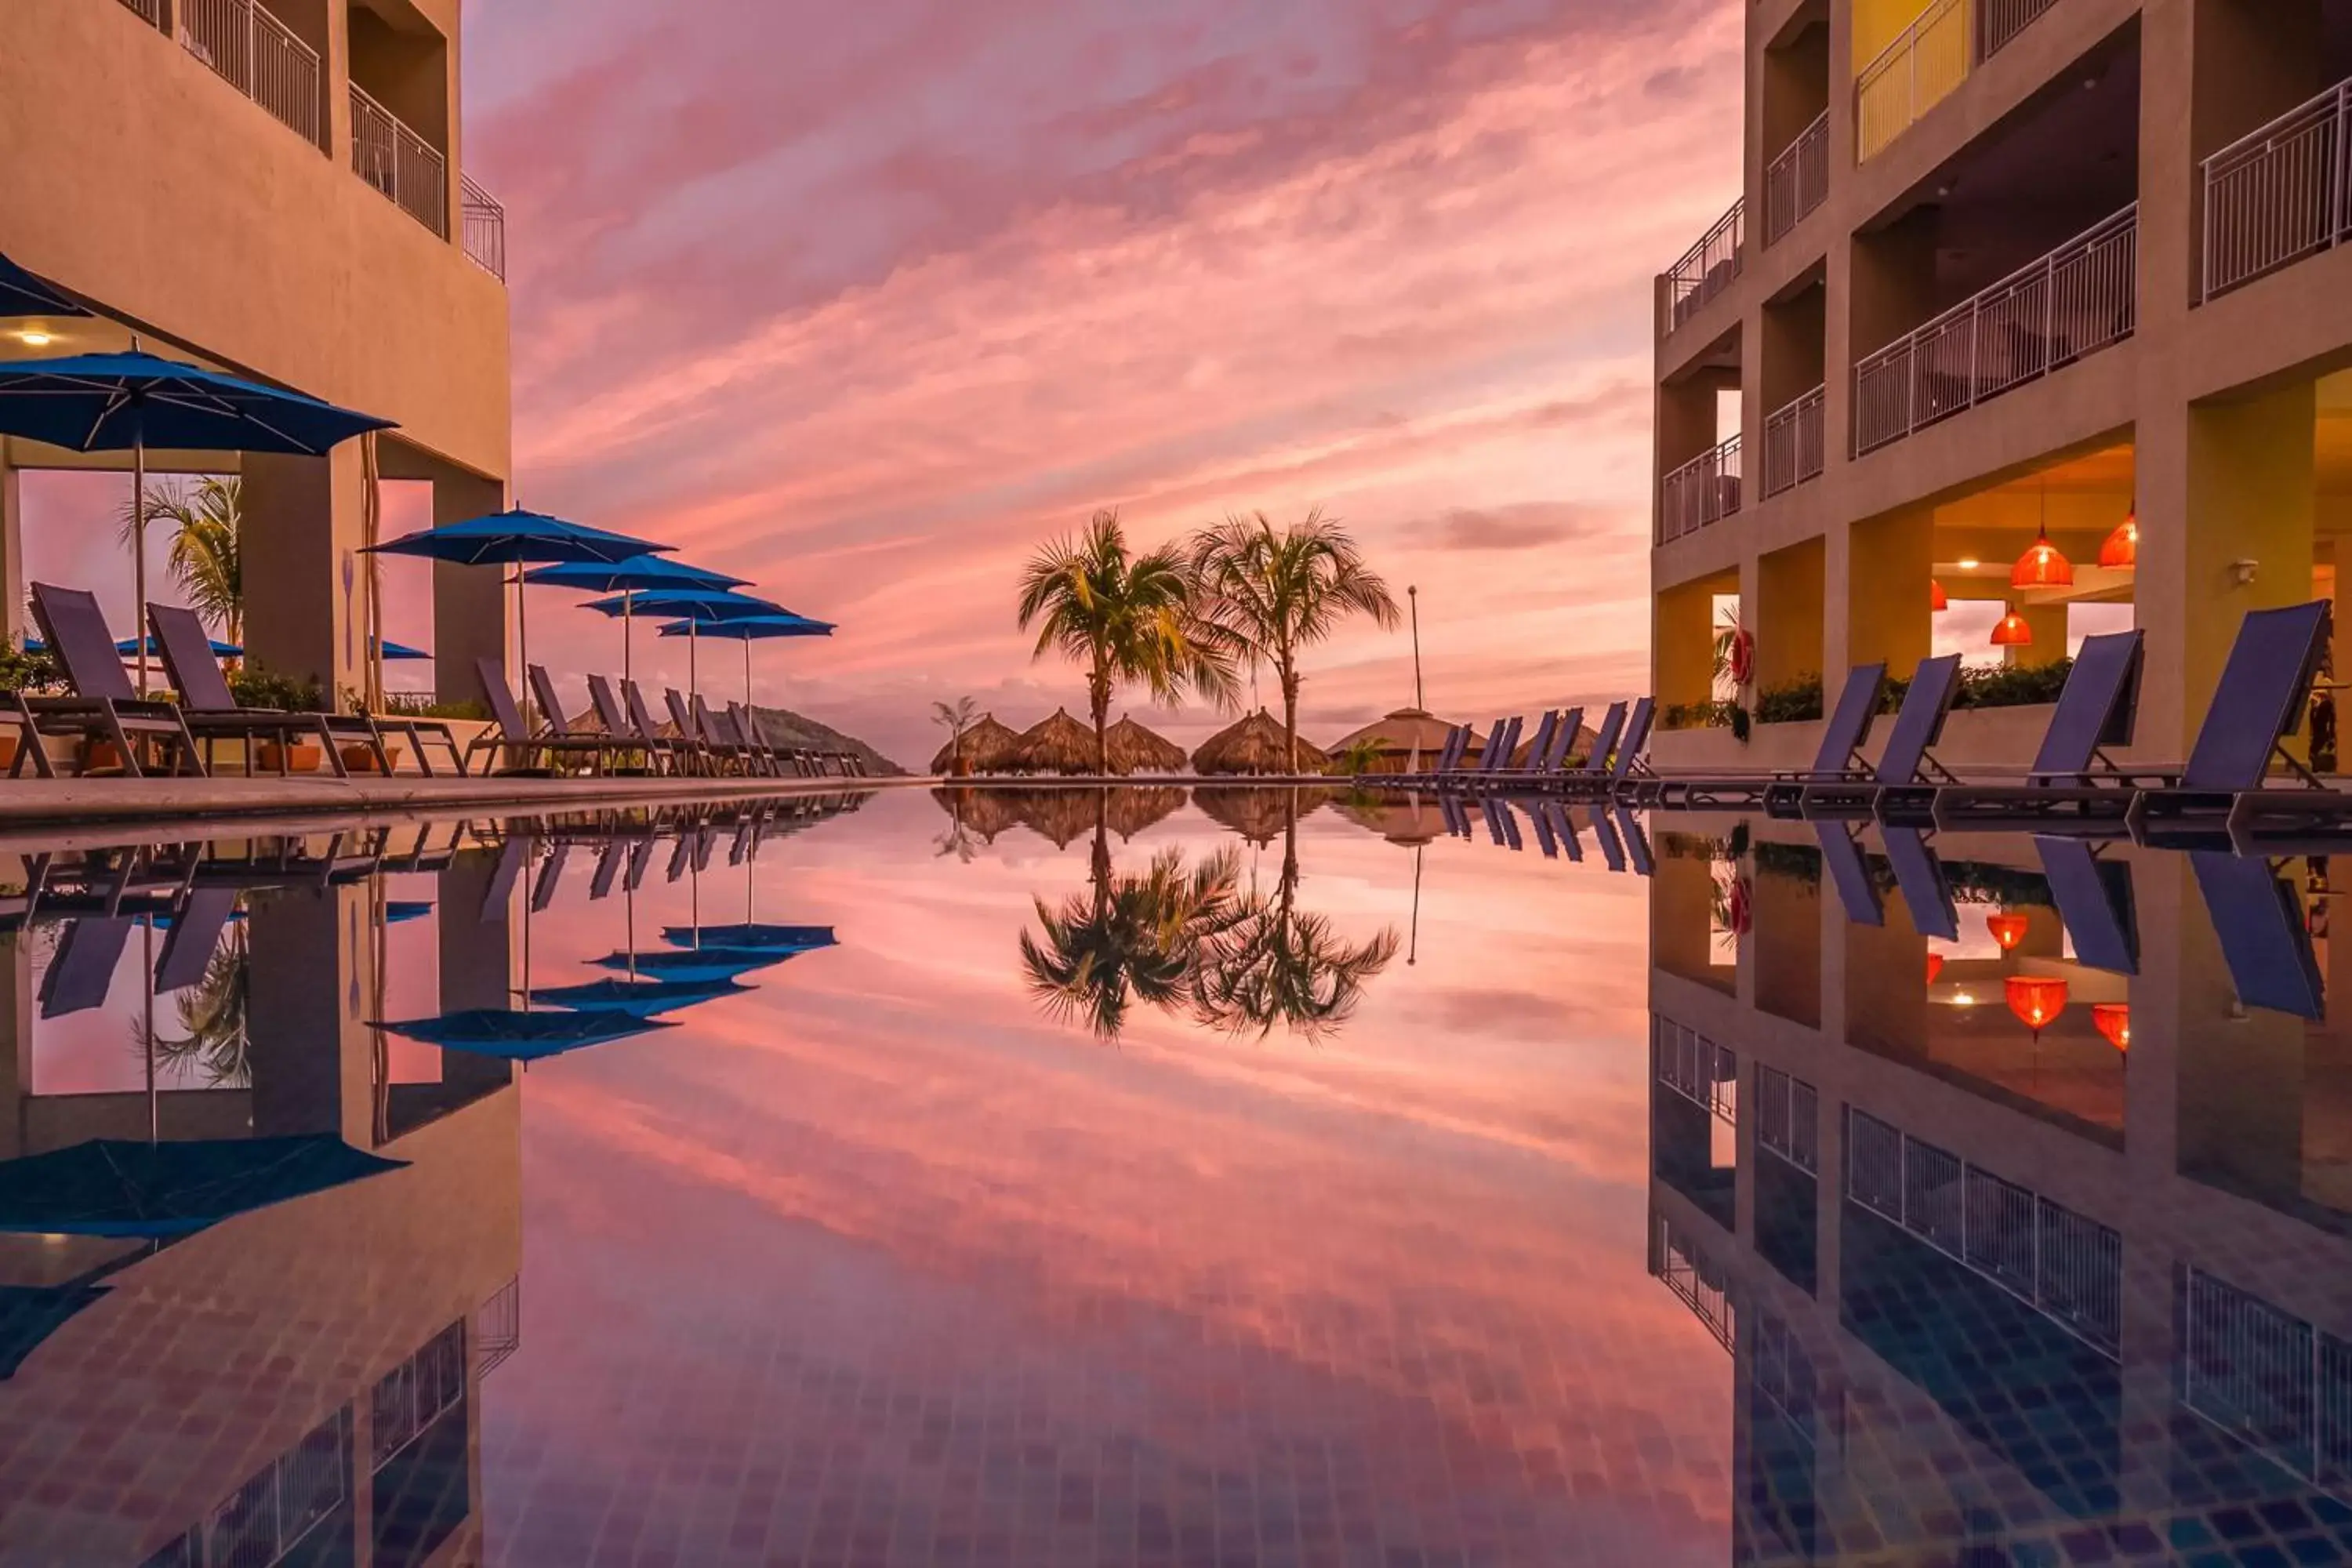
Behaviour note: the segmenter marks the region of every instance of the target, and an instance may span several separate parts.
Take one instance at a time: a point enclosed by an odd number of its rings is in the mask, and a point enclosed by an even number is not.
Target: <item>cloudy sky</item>
[[[476,0],[467,8],[467,166],[509,208],[519,493],[535,507],[669,541],[843,630],[830,644],[762,648],[760,692],[853,730],[912,763],[936,749],[930,701],[968,692],[1018,727],[1084,695],[1072,669],[1034,662],[1012,616],[1016,573],[1028,552],[1110,506],[1149,543],[1249,509],[1287,521],[1319,504],[1351,526],[1396,590],[1419,585],[1430,706],[1450,719],[1623,693],[1643,681],[1652,277],[1719,215],[1738,184],[1740,7],[1727,0],[707,0],[688,7],[581,0]],[[1411,699],[1409,640],[1364,627],[1316,655],[1306,695],[1305,732],[1323,741]],[[613,628],[544,595],[532,604],[533,655],[573,674],[618,663]],[[391,635],[429,643],[430,616],[405,577],[391,586]],[[1194,741],[1217,721],[1198,711],[1148,720]],[[428,521],[413,497],[395,499],[388,521]],[[683,681],[685,658],[666,645],[656,668]]]

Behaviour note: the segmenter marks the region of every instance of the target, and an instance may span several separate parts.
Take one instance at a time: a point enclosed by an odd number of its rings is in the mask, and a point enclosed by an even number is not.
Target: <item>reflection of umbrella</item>
[[[391,900],[384,905],[384,917],[387,923],[394,924],[404,923],[422,918],[431,913],[434,907],[430,900]]]
[[[373,552],[399,554],[468,565],[513,565],[587,562],[611,563],[675,549],[519,508],[442,527],[427,529],[366,549]],[[528,669],[527,616],[520,570],[514,579],[521,661]]]
[[[1338,797],[1338,792],[1326,788],[1288,789],[1281,787],[1228,785],[1193,787],[1192,804],[1207,816],[1254,844],[1264,846],[1281,837],[1293,820],[1302,819]]]
[[[529,584],[567,587],[591,594],[619,594],[625,627],[624,680],[633,679],[633,601],[647,592],[696,589],[720,590],[743,586],[749,581],[649,553],[615,563],[567,563],[528,573],[523,580]]]
[[[732,979],[774,964],[792,955],[733,949],[683,951],[660,949],[646,951],[622,951],[589,962],[596,968],[654,975],[665,981],[681,982]]]
[[[608,1009],[537,1013],[486,1008],[451,1013],[405,1023],[375,1025],[383,1031],[426,1045],[518,1061],[530,1061],[677,1026],[665,1021],[640,1017],[625,1010]]]
[[[829,637],[835,628],[834,625],[786,612],[782,614],[717,620],[705,625],[690,619],[663,626],[659,635],[665,637],[687,637],[692,644],[700,636],[741,641],[744,651],[745,707],[748,710],[752,705],[751,644],[754,641],[803,637]]]
[[[354,437],[392,426],[393,422],[337,407],[302,395],[135,351],[0,363],[0,432],[79,451],[130,450],[133,455],[134,602],[145,605],[145,452],[149,447],[317,456]],[[147,692],[147,658],[138,659],[140,694]]]
[[[833,927],[777,925],[753,922],[721,926],[665,928],[663,939],[677,947],[707,952],[724,950],[788,955],[837,945],[837,940]]]
[[[1124,840],[1132,840],[1135,837],[1181,810],[1186,802],[1186,791],[1176,785],[1119,787],[1107,792],[1106,825]]]
[[[0,1232],[165,1239],[188,1235],[227,1218],[399,1168],[405,1164],[356,1150],[333,1135],[166,1142],[92,1141],[49,1153],[0,1163]]]
[[[573,985],[540,989],[531,993],[532,1002],[568,1008],[618,1011],[640,1017],[649,1017],[752,989],[729,977],[702,980],[638,981],[618,978],[606,978]]]
[[[89,317],[91,313],[53,285],[0,255],[0,316],[11,317],[21,316]]]
[[[980,836],[984,842],[991,843],[1020,820],[1012,792],[992,788],[941,788],[931,791],[932,797],[964,828]]]

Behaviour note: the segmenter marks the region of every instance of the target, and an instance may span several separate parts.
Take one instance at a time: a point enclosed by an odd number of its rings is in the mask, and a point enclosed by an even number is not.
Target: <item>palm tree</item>
[[[246,929],[236,925],[208,963],[201,982],[179,996],[176,1005],[181,1035],[150,1037],[143,1021],[133,1031],[142,1052],[152,1051],[159,1066],[190,1064],[200,1069],[207,1088],[245,1086],[250,1083],[248,1015],[250,990],[250,952]]]
[[[1284,857],[1276,893],[1271,900],[1255,894],[1242,904],[1240,914],[1205,943],[1197,966],[1194,1012],[1203,1021],[1234,1035],[1254,1033],[1263,1039],[1279,1024],[1311,1041],[1328,1038],[1345,1026],[1361,1001],[1367,984],[1392,962],[1402,943],[1392,927],[1366,942],[1351,944],[1341,939],[1327,916],[1299,911],[1296,903],[1300,877],[1297,850],[1297,798],[1294,791],[1286,816]]]
[[[243,604],[241,563],[241,479],[207,476],[190,485],[169,481],[146,492],[146,523],[170,525],[173,531],[167,564],[171,574],[188,596],[190,606],[220,629],[222,637],[232,643],[242,642]],[[135,533],[134,502],[123,503],[120,531],[127,542]]]
[[[950,731],[950,770],[951,773],[962,771],[961,738],[977,716],[978,707],[976,700],[968,695],[958,698],[954,702],[936,701],[932,704],[933,721]]]
[[[1234,517],[1195,536],[1191,549],[1193,574],[1202,598],[1201,614],[1221,635],[1236,661],[1267,662],[1281,684],[1286,750],[1293,773],[1297,767],[1297,715],[1301,679],[1297,661],[1301,649],[1328,639],[1349,616],[1367,615],[1384,629],[1397,625],[1399,611],[1384,581],[1366,565],[1354,538],[1318,508],[1298,522],[1279,530],[1261,512],[1248,518]]]
[[[1098,772],[1108,775],[1107,715],[1115,689],[1122,684],[1142,684],[1157,700],[1172,704],[1189,689],[1224,707],[1238,689],[1225,643],[1197,616],[1192,583],[1181,551],[1171,546],[1132,556],[1116,511],[1108,510],[1097,512],[1082,534],[1040,550],[1024,567],[1017,616],[1020,629],[1040,628],[1033,658],[1055,649],[1086,668]]]
[[[1131,1005],[1137,1000],[1165,1009],[1184,1005],[1192,995],[1200,952],[1228,928],[1237,914],[1238,856],[1229,848],[1188,869],[1180,850],[1162,850],[1141,875],[1116,875],[1108,845],[1106,795],[1098,793],[1089,893],[1075,895],[1055,909],[1035,901],[1041,933],[1022,932],[1020,949],[1028,988],[1047,1013],[1058,1019],[1082,1020],[1099,1039],[1113,1040],[1121,1033]]]

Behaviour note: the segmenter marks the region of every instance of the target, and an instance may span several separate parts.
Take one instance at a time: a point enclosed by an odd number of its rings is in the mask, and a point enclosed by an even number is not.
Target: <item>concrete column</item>
[[[23,544],[23,507],[20,471],[9,462],[7,437],[0,437],[0,633],[11,647],[20,645],[25,630],[25,603],[27,586]]]
[[[1884,660],[1891,677],[1906,678],[1932,648],[1933,616],[1929,600],[1934,552],[1934,509],[1921,505],[1857,523],[1849,530],[1846,582],[1831,582],[1831,595],[1847,605],[1846,663]]]
[[[1823,541],[1818,537],[1761,557],[1758,563],[1757,589],[1748,621],[1756,637],[1756,685],[1760,691],[1822,673],[1825,552]]]
[[[363,595],[362,563],[364,485],[358,443],[348,441],[322,458],[247,455],[243,460],[243,543],[247,646],[251,662],[271,671],[320,682],[331,705],[345,707],[341,694],[362,687]]]
[[[256,902],[247,916],[252,958],[248,1011],[254,1131],[260,1137],[334,1131],[360,1148],[373,1147],[375,1037],[368,1024],[373,985],[373,948],[368,924],[368,889],[362,884],[342,884],[305,890],[289,890]]]
[[[475,660],[486,657],[507,668],[509,599],[503,570],[487,566],[464,566],[436,563],[434,569],[436,685],[437,700],[446,702],[478,700],[482,697]],[[504,487],[499,481],[462,474],[436,476],[434,480],[434,525],[445,526],[502,510],[507,505]]]
[[[31,971],[31,935],[28,930],[0,934],[0,1160],[15,1159],[26,1152],[24,1105],[33,1093],[32,1065],[34,984]]]
[[[1679,585],[1657,595],[1654,604],[1654,688],[1660,705],[1703,702],[1712,697],[1713,581]]]
[[[512,1006],[517,935],[513,895],[502,901],[490,900],[499,855],[474,849],[458,856],[438,876],[437,920],[439,1005],[443,1012],[507,1008]],[[510,1065],[495,1058],[452,1052],[444,1054],[443,1083],[487,1089],[511,1080]],[[527,887],[527,879],[518,878],[518,886]]]
[[[1816,1029],[1822,1025],[1822,911],[1823,890],[1819,881],[1808,882],[1788,876],[1759,875],[1754,879],[1752,938],[1757,955],[1753,1005],[1760,1011]]]

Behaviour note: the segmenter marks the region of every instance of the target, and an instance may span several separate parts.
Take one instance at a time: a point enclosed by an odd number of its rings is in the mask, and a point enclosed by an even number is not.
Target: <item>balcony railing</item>
[[[505,216],[502,205],[467,176],[461,174],[463,238],[465,251],[468,258],[503,281],[506,276]]]
[[[1727,1351],[1734,1348],[1737,1336],[1737,1308],[1732,1296],[1728,1276],[1700,1252],[1692,1238],[1678,1232],[1664,1215],[1657,1216],[1659,1262],[1656,1277],[1692,1310]]]
[[[160,29],[163,26],[162,0],[123,0],[123,4],[152,26]]]
[[[2352,81],[2330,89],[2209,158],[2203,165],[2204,216],[2202,298],[2207,300],[2343,241],[2352,231],[2352,197],[2347,197],[2347,121],[2352,121]]]
[[[2178,1318],[2184,1328],[2177,1355],[2177,1383],[2183,1406],[2297,1476],[2331,1489],[2352,1484],[2352,1344],[2215,1276],[2190,1267],[2180,1283]]]
[[[1654,1048],[1657,1080],[1731,1125],[1738,1125],[1737,1056],[1695,1030],[1662,1016],[1654,1016]]]
[[[188,52],[314,146],[326,149],[320,88],[320,64],[318,53],[256,0],[179,0],[179,39]],[[131,8],[160,26],[160,4],[131,2]]]
[[[1741,505],[1742,439],[1738,434],[1666,475],[1662,483],[1661,543],[1667,542],[1738,513]]]
[[[1867,453],[2130,337],[2137,327],[2137,204],[1859,363],[1855,368],[1855,453]]]
[[[1776,244],[1826,199],[1830,181],[1829,118],[1826,110],[1771,163],[1766,173],[1767,217],[1766,245]]]
[[[442,239],[448,237],[446,165],[442,154],[354,83],[351,88],[352,163],[359,175]]]
[[[1965,81],[1975,67],[1992,57],[2055,4],[2055,0],[1933,0],[1858,76],[1855,88],[1857,162],[1866,162],[1882,151]]]
[[[1822,475],[1825,463],[1826,432],[1825,386],[1813,389],[1769,416],[1765,424],[1762,487],[1764,497],[1775,496]]]
[[[1744,198],[1736,201],[1724,216],[1664,274],[1666,319],[1661,325],[1661,336],[1670,334],[1725,289],[1741,274],[1744,258]]]

